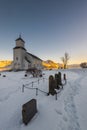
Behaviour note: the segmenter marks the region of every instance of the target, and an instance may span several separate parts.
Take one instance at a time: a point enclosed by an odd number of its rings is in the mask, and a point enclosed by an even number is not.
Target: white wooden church
[[[42,60],[36,56],[30,53],[29,54],[25,48],[25,42],[21,37],[20,35],[18,39],[17,37],[16,41],[15,39],[16,45],[13,49],[13,70],[25,70],[32,67],[36,67],[38,69],[42,69]]]

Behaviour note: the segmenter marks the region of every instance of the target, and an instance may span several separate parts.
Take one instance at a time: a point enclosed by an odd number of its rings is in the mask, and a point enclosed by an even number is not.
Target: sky
[[[83,62],[87,62],[87,0],[0,0],[0,60],[13,60],[13,49],[15,46],[15,41],[19,36],[21,33],[21,36],[25,42],[25,47],[27,51],[37,56],[43,60],[47,60],[49,59],[59,63],[63,61],[61,61],[61,57],[63,57],[65,52],[69,53],[70,58],[69,60],[69,64],[75,64]]]

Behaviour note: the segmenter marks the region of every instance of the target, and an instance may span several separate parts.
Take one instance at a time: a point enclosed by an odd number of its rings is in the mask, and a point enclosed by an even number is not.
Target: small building
[[[27,51],[25,48],[25,42],[21,37],[20,35],[18,39],[17,37],[16,41],[15,39],[16,45],[13,49],[13,70],[24,70],[28,69],[32,67],[36,67],[38,69],[42,69],[43,68],[42,65],[42,60],[38,57],[28,52]]]

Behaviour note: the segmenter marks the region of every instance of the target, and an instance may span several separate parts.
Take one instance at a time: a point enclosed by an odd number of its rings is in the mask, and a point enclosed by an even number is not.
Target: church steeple
[[[21,32],[19,35],[19,38],[21,38]]]
[[[25,43],[25,41],[21,38],[21,34],[19,34],[19,37],[14,41],[19,41],[20,40]]]
[[[24,48],[25,41],[21,38],[21,33],[18,38],[14,41],[16,41],[16,46],[19,47],[23,47]]]

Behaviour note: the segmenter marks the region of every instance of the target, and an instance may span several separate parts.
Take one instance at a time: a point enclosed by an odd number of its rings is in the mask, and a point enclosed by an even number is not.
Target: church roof
[[[27,52],[27,54],[28,54],[37,59],[42,61],[43,60],[38,57],[32,54]]]
[[[20,37],[15,40],[16,41],[20,40],[25,43],[25,41]]]
[[[25,60],[30,63],[32,62],[26,57],[25,56]]]
[[[17,47],[12,48],[15,49],[19,49],[20,48],[26,51],[26,49],[25,48],[16,46]]]

